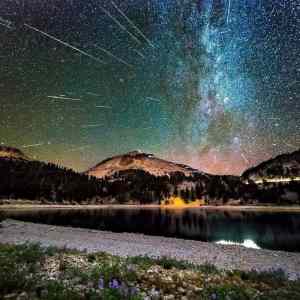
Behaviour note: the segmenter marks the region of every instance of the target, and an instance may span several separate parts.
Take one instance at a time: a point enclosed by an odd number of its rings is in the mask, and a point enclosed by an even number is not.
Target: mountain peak
[[[149,155],[145,153],[138,149],[139,150],[134,150],[129,152],[123,155],[131,156],[144,155]]]
[[[186,165],[176,163],[172,162],[162,159],[158,158],[154,155],[149,153],[145,153],[139,150],[135,150],[124,154],[115,156],[104,160],[95,166],[90,169],[86,172],[89,175],[101,178],[106,176],[110,176],[117,172],[129,170],[142,170],[156,176],[162,176],[167,175],[171,173],[180,172],[188,176],[194,173],[200,173],[200,171],[192,168]]]
[[[28,157],[20,150],[16,148],[8,146],[0,145],[0,158],[8,158],[19,159],[28,160]]]

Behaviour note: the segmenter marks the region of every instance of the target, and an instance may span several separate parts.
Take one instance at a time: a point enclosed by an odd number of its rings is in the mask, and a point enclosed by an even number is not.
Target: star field
[[[81,171],[109,156],[138,149],[172,160],[179,161],[208,172],[222,174],[238,174],[252,165],[281,153],[294,151],[300,147],[299,54],[300,26],[299,21],[300,9],[298,1],[290,0],[151,0],[102,1],[98,0],[52,0],[46,1],[1,0],[0,8],[0,143],[19,148],[36,159],[50,161]]]

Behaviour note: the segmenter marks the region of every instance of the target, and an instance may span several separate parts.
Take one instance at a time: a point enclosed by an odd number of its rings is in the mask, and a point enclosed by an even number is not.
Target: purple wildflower
[[[119,289],[121,286],[118,280],[117,279],[113,279],[111,280],[110,280],[109,284],[109,288],[114,289]]]
[[[136,270],[135,266],[133,264],[129,264],[128,266],[127,264],[127,271],[130,272],[135,272]]]
[[[213,300],[216,300],[218,298],[216,293],[214,293],[211,295],[211,299]]]
[[[132,296],[134,296],[138,294],[138,289],[136,287],[133,287],[129,288],[129,294]]]
[[[100,277],[99,281],[98,282],[98,288],[100,289],[104,289],[105,287],[105,285],[103,277]]]

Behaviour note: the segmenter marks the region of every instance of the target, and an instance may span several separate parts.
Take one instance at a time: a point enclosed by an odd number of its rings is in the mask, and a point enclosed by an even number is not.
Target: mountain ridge
[[[128,170],[142,170],[156,176],[162,176],[167,175],[171,173],[180,172],[188,176],[192,175],[194,173],[199,173],[203,174],[205,173],[186,165],[173,162],[162,159],[157,157],[153,154],[149,153],[145,153],[137,150],[122,154],[113,156],[102,161],[89,169],[84,173],[98,178],[102,178],[106,176],[111,176],[118,172]]]
[[[281,177],[296,177],[300,176],[300,149],[293,152],[288,153],[284,153],[265,161],[244,171],[241,177],[243,179],[260,180],[268,178]]]
[[[0,145],[0,158],[6,158],[17,159],[30,160],[28,156],[23,153],[20,149],[13,147],[8,146]]]

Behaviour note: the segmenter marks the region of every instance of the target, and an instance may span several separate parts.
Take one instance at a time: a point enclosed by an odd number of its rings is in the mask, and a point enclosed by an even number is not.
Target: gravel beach
[[[122,257],[131,256],[147,255],[153,257],[160,257],[165,256],[181,260],[185,260],[196,264],[213,263],[217,268],[229,270],[236,269],[247,271],[255,269],[261,271],[282,269],[288,274],[290,279],[300,278],[300,253],[294,253],[279,251],[249,249],[241,246],[231,245],[222,245],[197,241],[152,236],[148,236],[140,234],[122,233],[114,233],[87,229],[64,227],[30,223],[8,219],[1,223],[0,232],[0,242],[5,243],[18,244],[26,242],[37,242],[44,246],[55,246],[60,248],[65,247],[70,249],[85,250],[88,252],[105,252]]]

